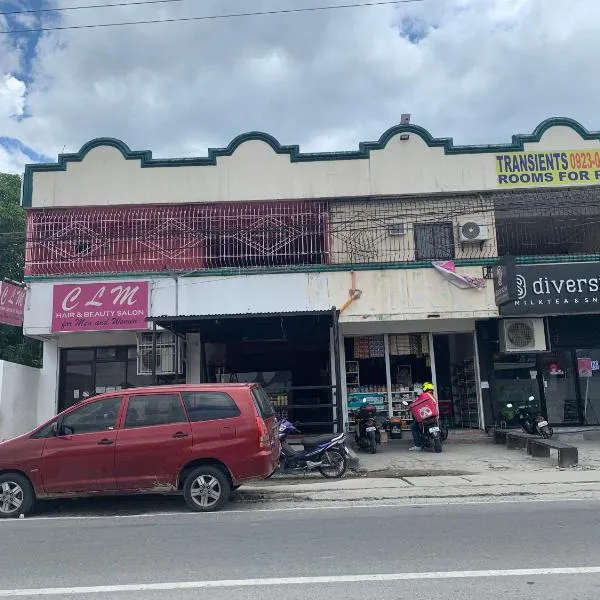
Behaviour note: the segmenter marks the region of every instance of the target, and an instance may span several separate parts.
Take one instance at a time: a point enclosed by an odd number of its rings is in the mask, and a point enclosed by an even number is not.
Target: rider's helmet
[[[422,391],[425,392],[432,392],[434,391],[434,387],[432,383],[430,382],[424,382],[422,386]]]

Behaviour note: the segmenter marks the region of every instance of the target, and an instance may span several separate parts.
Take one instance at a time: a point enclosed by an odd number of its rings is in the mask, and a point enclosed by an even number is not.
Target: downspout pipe
[[[349,291],[349,297],[347,301],[340,307],[339,312],[340,314],[344,312],[352,303],[359,299],[362,295],[362,290],[356,288],[356,273],[352,271],[351,276],[351,288]]]

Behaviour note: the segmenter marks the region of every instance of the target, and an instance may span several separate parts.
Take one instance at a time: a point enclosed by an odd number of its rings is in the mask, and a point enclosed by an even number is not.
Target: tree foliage
[[[25,210],[20,206],[20,197],[21,181],[18,175],[0,173],[0,280],[7,278],[17,281],[23,281],[24,271],[26,216]],[[41,366],[41,344],[37,341],[24,337],[21,328],[5,325],[0,325],[0,359],[32,366]]]

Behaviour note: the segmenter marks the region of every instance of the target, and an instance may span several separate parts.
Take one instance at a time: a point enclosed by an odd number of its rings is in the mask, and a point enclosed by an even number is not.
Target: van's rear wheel
[[[27,514],[33,506],[35,499],[35,494],[32,486],[28,479],[23,476],[16,473],[8,473],[0,476],[0,518],[15,518],[22,514]]]
[[[220,510],[229,499],[231,495],[231,485],[227,476],[220,468],[208,465],[195,468],[188,476],[185,481],[183,490],[185,502],[190,509],[196,512],[211,512]]]

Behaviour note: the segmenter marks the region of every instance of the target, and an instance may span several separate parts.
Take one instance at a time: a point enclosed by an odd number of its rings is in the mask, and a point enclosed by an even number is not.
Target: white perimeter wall
[[[5,361],[0,361],[0,439],[9,439],[33,429],[38,423],[38,395],[42,373],[41,369],[29,367]]]

